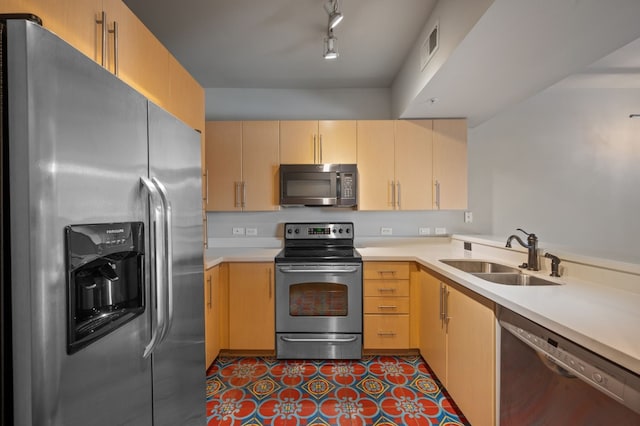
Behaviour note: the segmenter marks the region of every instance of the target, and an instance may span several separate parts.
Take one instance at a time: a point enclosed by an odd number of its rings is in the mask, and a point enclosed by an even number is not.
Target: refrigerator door
[[[155,105],[149,102],[149,177],[164,186],[171,208],[172,240],[172,292],[169,296],[171,312],[167,315],[168,331],[164,339],[152,354],[153,374],[154,425],[205,425],[205,375],[203,269],[203,241],[200,134]]]
[[[142,221],[148,234],[147,196],[141,193],[139,177],[147,174],[147,101],[122,82],[51,33],[30,22],[9,20],[7,30],[9,162],[10,202],[14,424],[66,426],[83,425],[152,425],[152,387],[151,362],[141,356],[150,337],[148,307],[145,313],[70,356],[67,352],[67,306],[64,227],[71,224]]]

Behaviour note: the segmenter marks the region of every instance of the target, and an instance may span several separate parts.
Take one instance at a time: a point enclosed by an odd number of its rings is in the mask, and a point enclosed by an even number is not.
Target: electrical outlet
[[[436,227],[435,230],[435,234],[438,235],[445,235],[446,233],[446,228],[442,227]]]
[[[381,227],[380,232],[381,235],[392,235],[392,228],[388,227]]]
[[[419,235],[423,236],[432,234],[431,233],[431,229],[428,227],[420,227],[419,230]]]
[[[245,235],[245,228],[239,227],[233,227],[232,230],[232,234],[235,235]]]
[[[465,211],[464,214],[464,222],[467,223],[472,223],[473,221],[473,215],[471,211]]]
[[[246,230],[246,235],[249,236],[257,236],[258,231],[257,228],[251,228],[247,227]]]

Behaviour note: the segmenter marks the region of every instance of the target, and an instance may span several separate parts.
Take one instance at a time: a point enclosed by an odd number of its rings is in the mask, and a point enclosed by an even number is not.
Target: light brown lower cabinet
[[[421,354],[447,389],[454,400],[473,426],[495,425],[495,325],[494,304],[490,301],[438,278],[425,270],[420,270],[420,314],[419,345]]]
[[[275,351],[275,341],[274,268],[271,262],[240,262],[236,263],[228,263],[228,290],[229,294],[228,335],[228,350],[242,350]]]
[[[206,362],[206,368],[208,368],[217,356],[220,350],[220,266],[215,266],[205,271],[204,294],[205,318],[205,340]]]

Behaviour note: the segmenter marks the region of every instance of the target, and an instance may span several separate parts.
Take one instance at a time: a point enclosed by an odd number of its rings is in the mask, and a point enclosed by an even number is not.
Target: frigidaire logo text
[[[121,228],[119,229],[110,229],[106,230],[107,235],[108,234],[123,233],[124,231],[125,230]]]

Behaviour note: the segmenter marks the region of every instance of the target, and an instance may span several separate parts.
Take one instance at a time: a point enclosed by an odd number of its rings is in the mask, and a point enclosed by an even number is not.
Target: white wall
[[[206,100],[206,120],[240,120],[329,119],[391,119],[390,104],[390,89],[386,88],[340,89],[311,90],[301,89],[259,89],[209,88],[205,90]]]
[[[569,247],[575,252],[640,263],[640,128],[640,119],[630,120],[629,113],[640,113],[640,89],[590,89],[559,86],[548,89],[469,131],[469,155],[470,207],[473,211],[476,230],[506,237],[519,227],[537,234],[542,243]]]

